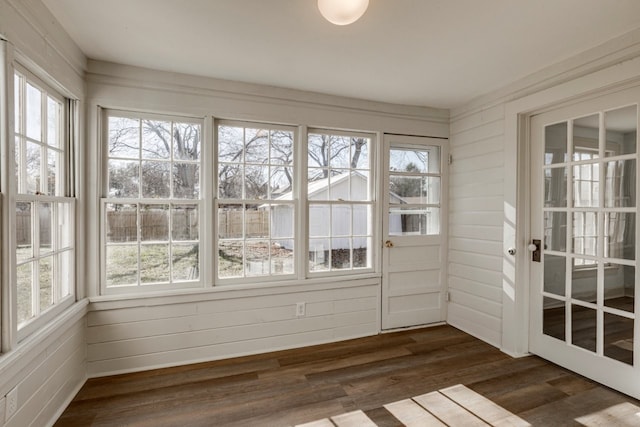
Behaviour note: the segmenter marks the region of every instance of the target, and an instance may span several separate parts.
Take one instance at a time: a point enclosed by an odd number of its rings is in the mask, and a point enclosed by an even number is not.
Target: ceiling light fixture
[[[318,8],[325,19],[336,25],[348,25],[356,21],[364,14],[368,7],[369,0],[318,0]]]

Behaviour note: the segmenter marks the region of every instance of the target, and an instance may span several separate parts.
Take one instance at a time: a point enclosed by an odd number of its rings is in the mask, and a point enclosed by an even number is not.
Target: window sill
[[[379,284],[381,279],[381,273],[367,273],[358,275],[342,276],[332,276],[299,280],[292,280],[286,281],[249,284],[236,284],[218,285],[214,287],[181,289],[143,293],[134,293],[96,296],[89,299],[91,304],[90,310],[98,310],[116,308],[186,303],[259,296],[275,295],[296,292],[337,289],[348,287],[370,286]]]

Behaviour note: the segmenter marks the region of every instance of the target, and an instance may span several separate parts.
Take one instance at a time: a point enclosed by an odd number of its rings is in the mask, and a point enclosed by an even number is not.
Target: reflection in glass
[[[599,114],[595,114],[590,116],[580,118],[573,121],[573,160],[576,161],[596,159],[599,158]]]
[[[572,313],[571,325],[572,331],[572,344],[590,351],[595,352],[596,350],[596,336],[597,314],[596,310],[573,304],[571,305]]]
[[[548,211],[544,213],[544,224],[545,246],[546,250],[559,251],[566,251],[567,225],[567,212],[548,212]]]
[[[599,191],[600,186],[599,171],[599,163],[586,163],[588,164],[574,165],[573,168],[573,206],[578,207],[595,207],[599,206]]]
[[[593,212],[573,212],[573,252],[577,254],[597,256],[597,213]]]
[[[605,207],[636,207],[636,160],[634,159],[611,161],[605,163]]]
[[[564,301],[546,297],[543,297],[543,334],[565,341],[565,322],[566,318],[565,309],[565,303]]]
[[[545,153],[544,164],[547,165],[561,163],[568,161],[567,148],[567,123],[563,122],[545,127]]]
[[[544,169],[545,179],[545,198],[544,207],[567,207],[567,167],[561,167],[559,168],[548,168]]]
[[[634,329],[634,320],[620,316],[604,312],[604,355],[608,357],[633,366]]]
[[[607,257],[634,260],[636,251],[635,246],[635,213],[625,212],[606,212],[604,222],[605,256]]]
[[[637,106],[633,105],[619,109],[605,112],[606,144],[605,156],[613,156],[636,153],[637,147]]]
[[[544,281],[543,288],[544,292],[550,293],[561,296],[565,296],[566,265],[566,257],[547,254],[545,254],[543,267],[544,269]]]
[[[597,263],[598,262],[576,258],[573,259],[572,276],[572,297],[586,302],[596,303],[597,293]]]
[[[635,267],[632,266],[610,263],[605,266],[604,275],[604,305],[610,307],[626,311],[632,313],[634,312],[635,283]]]

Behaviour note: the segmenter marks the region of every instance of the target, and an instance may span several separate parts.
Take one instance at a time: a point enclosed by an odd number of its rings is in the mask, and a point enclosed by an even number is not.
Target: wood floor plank
[[[414,397],[413,400],[419,404],[446,424],[453,426],[478,427],[485,427],[489,425],[452,401],[442,394],[438,392],[429,393]]]
[[[319,420],[310,422],[296,425],[296,427],[335,427],[335,424],[330,420],[326,418]]]
[[[458,385],[442,389],[439,392],[487,423],[493,426],[501,426],[528,427],[530,424],[490,400],[462,385]]]
[[[625,402],[640,407],[640,402],[592,382],[534,356],[514,359],[492,346],[449,326],[399,332],[323,345],[89,380],[57,421],[56,427],[96,427],[100,426],[171,427],[178,426],[201,427],[275,427],[292,426],[360,410],[380,427],[399,427],[403,424],[383,406],[461,384],[514,414],[534,426],[564,426],[579,425],[576,420],[581,417],[594,422],[626,417],[628,407],[615,407]]]
[[[331,417],[331,419],[337,427],[377,427],[365,413],[360,410],[351,412]]]
[[[443,423],[432,414],[412,400],[410,399],[403,400],[384,405],[385,408],[407,427],[446,427],[446,424]]]

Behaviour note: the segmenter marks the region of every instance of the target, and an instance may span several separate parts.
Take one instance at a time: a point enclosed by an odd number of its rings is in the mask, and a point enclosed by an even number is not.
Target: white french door
[[[640,89],[632,89],[576,103],[531,117],[531,185],[530,300],[530,351],[551,361],[640,399],[640,333],[638,295],[637,207],[638,179],[638,104],[640,100]]]
[[[382,330],[422,325],[445,320],[443,276],[443,248],[445,224],[443,220],[446,214],[444,201],[446,184],[446,172],[443,160],[446,156],[446,141],[441,139],[392,135],[385,135],[384,180],[383,246],[382,250],[383,270],[382,293]]]

